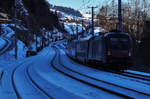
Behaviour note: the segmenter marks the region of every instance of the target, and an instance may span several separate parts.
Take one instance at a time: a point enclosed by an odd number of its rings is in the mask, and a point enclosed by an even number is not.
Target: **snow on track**
[[[79,71],[82,72],[87,75],[95,78],[98,79],[108,82],[110,82],[114,84],[120,85],[121,86],[126,87],[130,89],[132,89],[139,92],[143,93],[143,92],[147,94],[150,94],[149,89],[150,91],[150,86],[140,83],[133,81],[128,80],[119,78],[114,76],[114,74],[110,73],[96,72],[92,70],[85,67],[84,68],[81,66],[77,66],[77,64],[73,64],[75,65],[72,64],[67,61],[68,62],[63,63],[65,62],[62,63],[66,65],[64,66],[68,66],[67,67],[79,72]],[[63,54],[60,56],[64,58],[61,58],[62,62],[63,61],[69,60],[65,58],[67,57],[64,55],[64,52],[60,52],[63,53]]]
[[[9,47],[10,47],[11,43],[11,41],[8,41],[10,40],[6,38],[4,33],[1,37],[3,38],[0,38],[0,55],[1,55],[5,52],[6,52]]]
[[[34,67],[36,67],[38,66],[33,67],[35,68],[35,69],[30,69],[30,73],[32,73],[33,78],[37,83],[38,81],[39,85],[44,87],[46,91],[52,94],[54,94],[54,98],[56,99],[60,99],[61,96],[61,99],[79,99],[83,97],[87,99],[105,99],[103,98],[108,99],[109,97],[113,97],[114,99],[118,99],[118,98],[120,99],[121,98],[117,96],[103,91],[104,90],[99,90],[95,88],[93,88],[87,85],[81,83],[77,81],[74,81],[73,79],[66,77],[60,73],[54,70],[51,66],[45,67],[45,69],[43,68],[39,69],[39,68],[40,67],[36,68]],[[41,65],[42,64],[46,64],[43,66],[46,66],[47,62],[44,62],[46,61],[42,59],[43,63],[39,64]],[[53,88],[54,85],[57,85],[56,89]],[[34,77],[34,75],[38,75],[38,78],[36,77]],[[43,81],[44,84],[43,85],[41,81]],[[46,82],[45,80],[47,80],[47,83]],[[41,78],[39,78],[40,75]],[[50,84],[48,84],[49,81]],[[51,86],[51,88],[48,87]],[[53,90],[53,92],[50,91]],[[49,71],[51,70],[52,72]],[[48,85],[50,86],[45,86]],[[58,89],[57,91],[55,90]]]
[[[33,85],[26,72],[26,70],[28,65],[32,65],[32,61],[31,64],[28,60],[28,62],[21,65],[19,66],[21,67],[16,68],[16,69],[13,76],[14,84],[16,88],[16,91],[19,96],[18,98],[23,99],[49,99],[48,97],[41,92],[40,91],[38,88],[36,88],[34,84]]]
[[[150,78],[150,73],[141,72],[132,70],[127,70],[124,72],[134,74],[136,75],[145,76]]]
[[[0,50],[3,49],[3,48],[6,44],[6,41],[1,38],[0,39]]]

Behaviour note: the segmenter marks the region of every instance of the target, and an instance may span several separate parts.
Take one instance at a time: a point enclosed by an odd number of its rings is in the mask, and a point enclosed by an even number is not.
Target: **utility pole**
[[[147,0],[143,0],[144,10],[144,20],[145,20],[147,15],[146,10],[147,7],[148,9],[148,4],[147,6],[148,2]]]
[[[115,4],[114,0],[112,0],[112,8],[113,12],[112,10],[113,13],[112,16],[114,20],[115,12]]]
[[[17,0],[15,0],[14,3],[15,3],[14,6],[14,17],[15,29],[16,29],[17,25],[16,27],[17,22],[16,18],[17,20],[17,12],[16,14],[17,6]],[[17,54],[18,50],[17,43],[17,31],[15,31],[15,57],[17,60]]]
[[[122,1],[120,0],[118,0],[118,21],[119,19],[118,29],[121,33],[122,31],[122,4],[121,6]]]
[[[83,23],[84,25],[84,20],[82,18],[82,37],[84,32],[83,27],[84,26]]]
[[[130,10],[131,6],[130,8],[131,4],[130,6],[130,0],[128,0],[128,16],[130,20],[130,14],[131,8]]]
[[[78,41],[78,35],[79,37],[78,30],[78,24],[77,22],[76,31],[77,39]]]
[[[114,23],[116,25],[115,20],[115,2],[116,1],[112,0],[112,24],[111,24],[112,26],[111,30],[113,28],[114,30]],[[115,27],[116,27],[116,26],[115,26]]]
[[[91,6],[93,7],[89,7],[87,8],[91,8],[92,12],[92,35],[94,35],[94,9],[97,8],[99,7],[97,7]]]

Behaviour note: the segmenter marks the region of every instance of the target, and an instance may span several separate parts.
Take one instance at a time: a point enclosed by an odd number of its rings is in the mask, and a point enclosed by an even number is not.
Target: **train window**
[[[129,48],[129,39],[127,38],[110,38],[110,48],[113,49],[124,50],[128,50]]]

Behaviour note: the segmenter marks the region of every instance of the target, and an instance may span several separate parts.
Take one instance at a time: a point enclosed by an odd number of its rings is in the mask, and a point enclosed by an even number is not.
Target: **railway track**
[[[7,49],[9,46],[9,41],[6,39],[4,39],[6,43],[0,50],[0,55],[4,54]]]
[[[150,94],[148,93],[141,92],[133,89],[128,88],[114,84],[113,84],[109,82],[104,81],[99,79],[94,78],[85,74],[81,73],[71,69],[66,66],[63,65],[60,61],[60,56],[57,54],[55,57],[55,58],[58,57],[58,61],[56,62],[55,60],[55,65],[53,61],[53,64],[51,64],[53,67],[54,68],[58,71],[72,78],[84,83],[89,84],[89,85],[97,88],[102,89],[109,92],[117,95],[121,97],[130,98],[139,98],[136,95],[147,98],[150,98]],[[59,50],[55,49],[57,52],[58,54],[58,51]],[[118,89],[116,90],[113,89]],[[58,66],[59,64],[59,68]],[[129,94],[126,94],[127,93]]]
[[[138,82],[143,83],[149,85],[150,85],[150,76],[142,74],[139,74],[131,72],[126,71],[118,72],[109,70],[108,72],[110,72],[114,74],[114,73],[118,75],[115,76],[120,75],[118,76],[122,75],[121,76],[120,78],[127,79]],[[75,63],[71,60],[69,61],[73,64]],[[97,69],[98,70],[101,72],[104,70],[99,69],[101,70]],[[58,48],[61,48],[62,50],[66,50],[60,47]],[[123,78],[125,77],[130,77],[128,78]],[[83,64],[82,66],[84,66]],[[95,65],[95,67],[96,67],[96,66]],[[136,72],[136,71],[135,70],[135,72]],[[150,74],[149,73],[149,75],[150,75]]]
[[[26,72],[31,82],[39,89],[40,89],[40,91],[44,93],[49,99],[54,99],[52,96],[39,86],[32,78],[29,72],[29,67],[31,66],[28,66],[26,70]]]
[[[146,77],[144,77],[141,75],[132,74],[124,72],[120,73],[115,72],[111,72],[120,76],[121,74],[122,78],[124,77],[130,77],[127,79],[131,80],[142,83],[149,85],[150,85],[150,78]],[[123,78],[125,79],[127,78]]]
[[[6,41],[6,43],[0,50],[0,55],[4,54],[8,49],[10,47],[11,43],[11,41],[7,38],[4,36],[7,34],[3,34],[2,36],[1,34],[2,39]]]
[[[126,71],[125,71],[122,73],[120,74],[123,75],[135,78],[144,80],[149,81],[150,81],[150,76],[140,74],[128,72]]]
[[[11,76],[11,80],[14,91],[18,99],[22,99],[21,95],[20,95],[18,90],[17,89],[14,78],[14,75],[18,67],[16,67],[13,71]]]
[[[111,71],[111,70],[107,71],[108,72],[110,73],[110,72],[114,74],[116,74],[116,76],[123,79],[127,79],[132,81],[136,81],[136,82],[144,83],[144,84],[150,85],[150,76],[147,76],[147,75],[137,74],[137,73],[132,73],[132,72],[124,71],[124,72],[122,71],[122,72]],[[70,61],[72,64],[76,65],[75,62],[71,58]],[[99,72],[103,72],[103,70],[100,69],[97,69]],[[60,47],[60,46],[59,47],[60,49],[65,50],[66,50]],[[83,64],[82,66],[84,66]],[[96,67],[96,66],[95,66]],[[106,72],[106,71],[105,72]],[[121,76],[120,75],[121,75]],[[120,77],[119,76],[120,76]],[[128,77],[128,78],[127,77]]]
[[[26,88],[31,88],[31,87],[41,93],[42,99],[49,99],[53,99],[53,97],[48,93],[41,88],[32,78],[29,72],[29,67],[33,65],[30,65],[26,67],[24,72],[25,72],[26,75],[23,76],[26,76],[26,82],[30,84],[27,84],[31,86],[29,87]],[[23,92],[22,94],[19,90],[20,88],[21,90],[20,86],[18,89],[17,84],[15,81],[15,77],[16,75],[15,74],[19,68],[21,68],[24,63],[28,61],[26,61],[22,63],[15,67],[15,68],[12,73],[11,78],[11,82],[15,93],[17,97],[17,99],[22,99],[26,98]],[[32,96],[33,99],[37,99],[37,96]],[[35,93],[33,92],[29,92],[33,94]],[[41,99],[41,98],[38,97],[38,99]],[[27,99],[31,98],[27,96],[29,98]],[[46,97],[48,98],[45,98]]]

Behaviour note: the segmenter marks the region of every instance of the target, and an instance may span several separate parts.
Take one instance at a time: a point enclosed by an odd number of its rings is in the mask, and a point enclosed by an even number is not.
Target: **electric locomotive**
[[[106,66],[110,65],[113,66],[117,66],[114,68],[118,68],[125,69],[130,65],[132,64],[132,40],[131,36],[127,33],[113,32],[109,32],[98,36],[94,36],[83,38],[79,40],[72,40],[68,42],[67,49],[66,51],[69,57],[70,56],[72,58],[77,60],[83,63],[93,63],[102,64]]]

